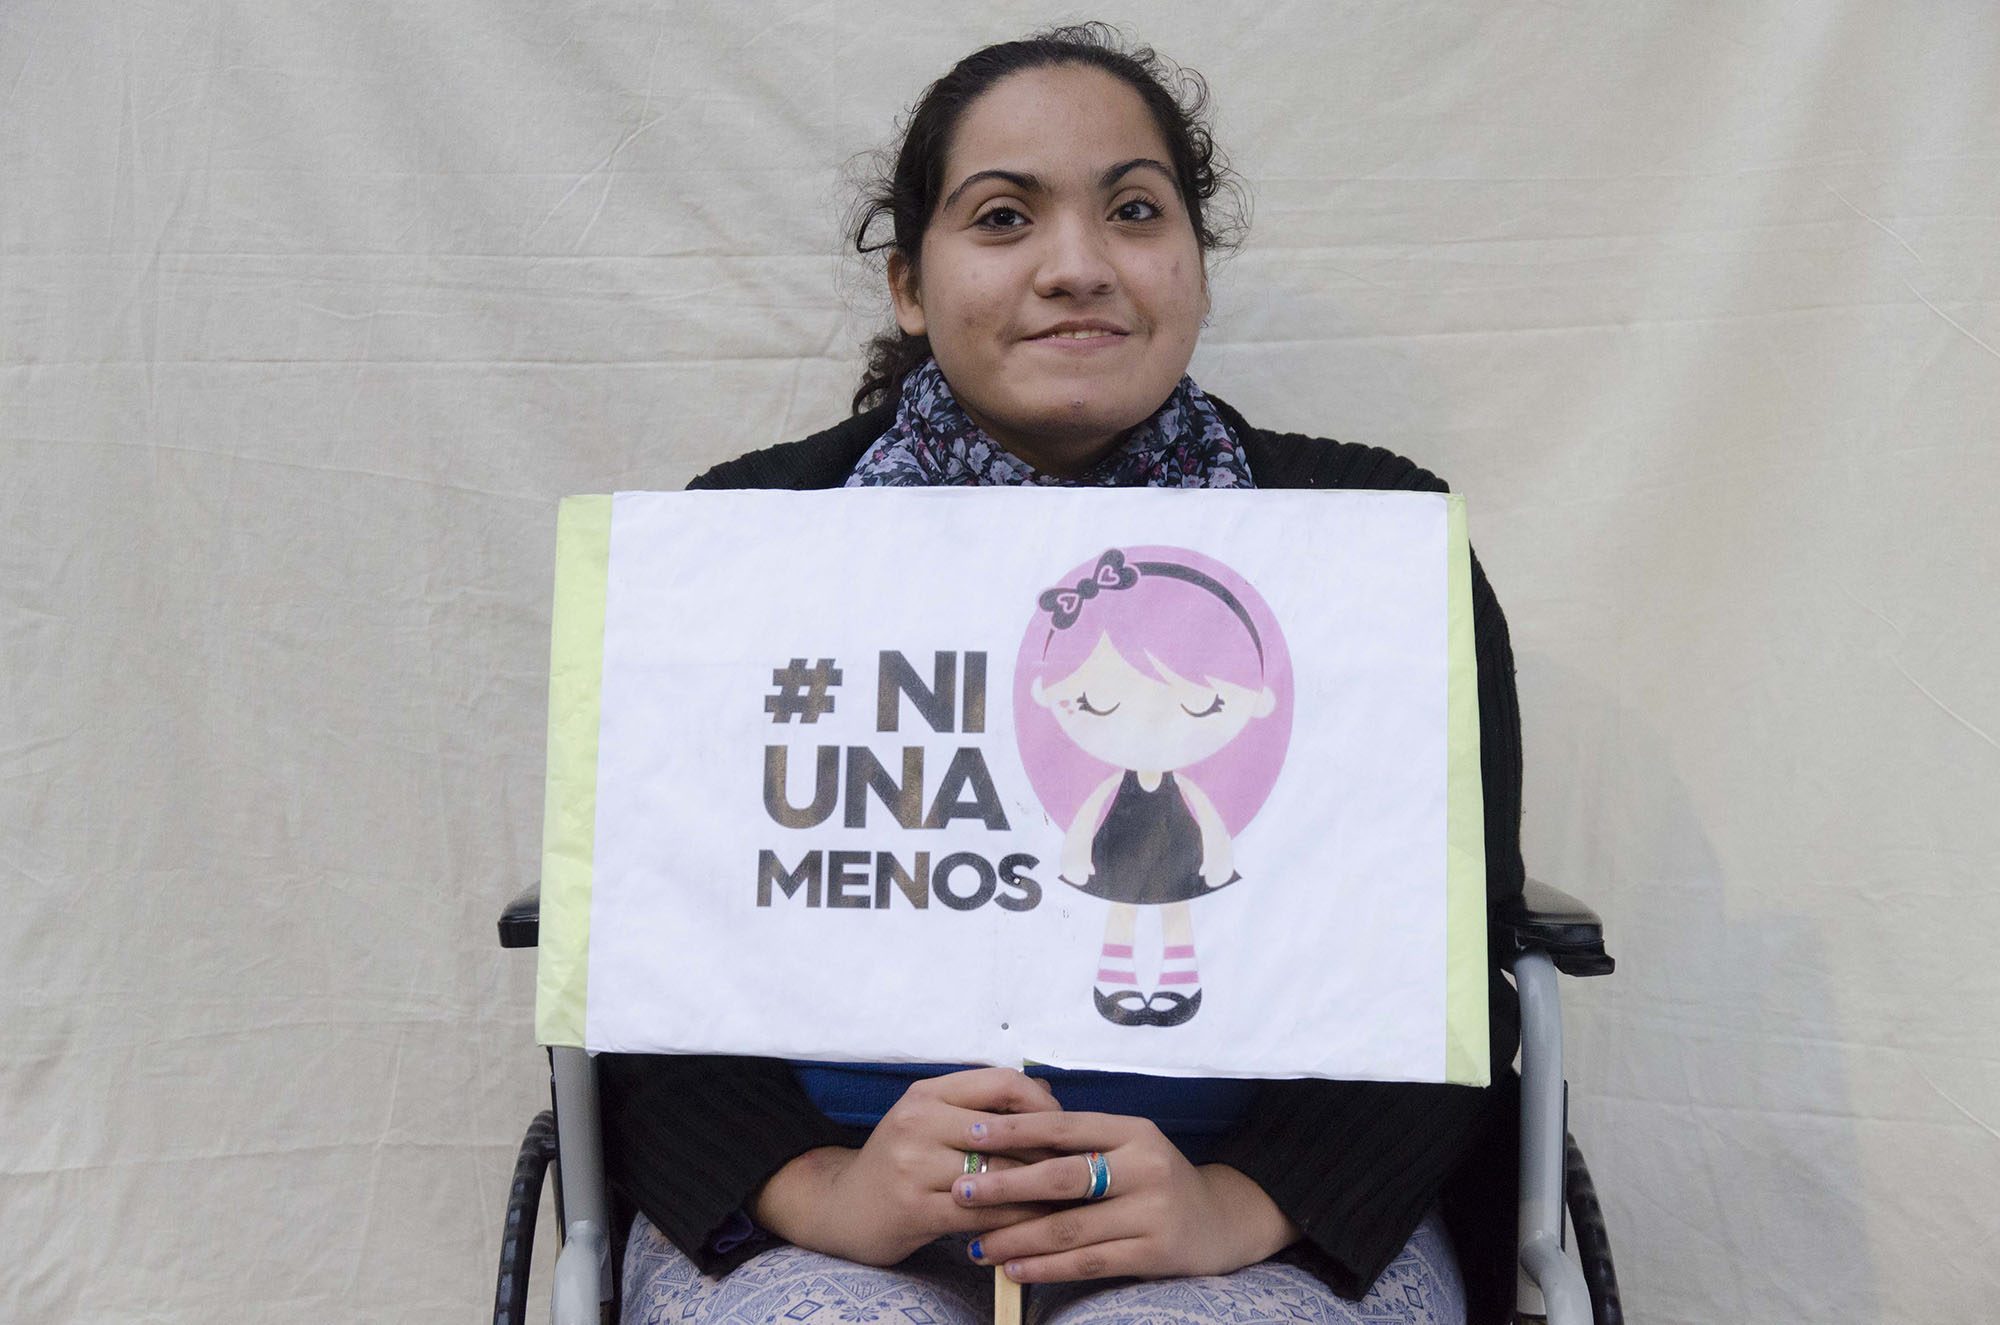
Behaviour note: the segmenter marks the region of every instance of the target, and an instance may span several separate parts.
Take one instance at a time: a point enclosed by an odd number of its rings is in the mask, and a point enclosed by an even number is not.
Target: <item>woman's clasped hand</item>
[[[953,1190],[959,1204],[970,1211],[1039,1209],[1036,1218],[1010,1218],[971,1244],[970,1253],[979,1263],[1000,1265],[1018,1282],[1045,1282],[1127,1276],[1146,1278],[1226,1273],[1267,1258],[1299,1238],[1300,1232],[1252,1180],[1224,1164],[1193,1166],[1151,1120],[1115,1114],[1046,1112],[971,1123],[964,1141],[1022,1161],[1041,1154],[1047,1157],[960,1179]]]
[[[1117,1115],[1065,1112],[1045,1083],[1010,1069],[986,1068],[952,1073],[914,1083],[858,1150],[830,1147],[810,1151],[782,1167],[760,1190],[750,1212],[760,1225],[796,1244],[872,1265],[892,1265],[941,1235],[974,1234],[969,1254],[981,1264],[1001,1265],[1020,1282],[1224,1273],[1265,1258],[1300,1236],[1257,1185],[1227,1165],[1195,1167],[1149,1120]],[[1109,1179],[1092,1175],[1093,1153]],[[1094,1180],[1104,1193],[1090,1200]]]
[[[953,1181],[966,1175],[967,1136],[974,1125],[993,1125],[1008,1116],[1061,1110],[1047,1085],[1016,1070],[986,1067],[915,1081],[877,1124],[860,1150],[828,1146],[806,1152],[780,1168],[755,1196],[749,1212],[759,1225],[795,1244],[870,1265],[893,1265],[935,1238],[952,1233],[983,1233],[1045,1214],[1044,1206],[1002,1205],[970,1210],[954,1200]],[[1024,1161],[1013,1156],[987,1155],[987,1177],[995,1177]]]

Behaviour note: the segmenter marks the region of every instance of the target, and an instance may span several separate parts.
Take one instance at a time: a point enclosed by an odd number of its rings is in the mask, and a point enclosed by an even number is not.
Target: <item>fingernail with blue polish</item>
[[[976,1239],[970,1243],[968,1250],[970,1258],[976,1262],[983,1259],[980,1239]]]
[[[972,1200],[975,1192],[975,1184],[970,1179],[961,1183],[959,1189],[959,1197],[964,1200]]]
[[[986,1135],[988,1130],[986,1125],[982,1123],[976,1123],[971,1126],[971,1135],[976,1140],[983,1139]]]

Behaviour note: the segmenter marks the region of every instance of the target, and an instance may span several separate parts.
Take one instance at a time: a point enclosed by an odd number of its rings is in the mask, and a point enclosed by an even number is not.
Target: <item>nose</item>
[[[1036,293],[1045,297],[1067,296],[1076,297],[1102,295],[1116,287],[1118,276],[1101,229],[1088,218],[1071,215],[1061,218],[1044,230],[1045,249],[1035,275],[1034,286]]]

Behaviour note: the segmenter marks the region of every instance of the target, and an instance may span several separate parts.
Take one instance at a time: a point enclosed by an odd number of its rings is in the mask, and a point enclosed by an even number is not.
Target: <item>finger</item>
[[[1067,1208],[1049,1212],[1044,1207],[1039,1218],[1017,1222],[982,1235],[968,1250],[972,1258],[982,1264],[1001,1264],[1074,1251],[1103,1243],[1140,1236],[1147,1230],[1134,1226],[1134,1214],[1117,1203]]]
[[[964,1145],[962,1137],[952,1137],[944,1143],[954,1148],[952,1153],[959,1156],[970,1153],[987,1158],[989,1171],[1017,1169],[1024,1166],[1062,1157],[1066,1153],[1050,1150],[1020,1151],[1004,1153],[983,1148],[977,1149],[960,1148]]]
[[[1004,1118],[1029,1115],[1006,1115],[965,1108],[932,1099],[918,1102],[902,1111],[895,1125],[905,1137],[944,1148],[960,1158],[967,1152],[989,1156],[989,1162],[999,1159],[1004,1152],[989,1144],[970,1141],[976,1127],[988,1126]],[[1005,1152],[1009,1167],[1035,1162],[1062,1153],[1057,1151],[1029,1152]]]
[[[974,1233],[983,1238],[1001,1230],[1048,1216],[1051,1212],[1047,1206],[1033,1205],[1007,1205],[970,1209],[956,1205],[944,1194],[938,1192],[924,1208],[927,1226],[941,1233]]]
[[[1151,1125],[1147,1120],[1112,1114],[1053,1112],[1002,1116],[971,1123],[964,1135],[966,1147],[1017,1154],[1035,1150],[1066,1152],[1109,1151],[1137,1138]]]
[[[1050,1149],[1031,1149],[1006,1152],[1010,1167],[1018,1167],[1064,1156],[1067,1152]],[[981,1152],[996,1154],[996,1159],[1000,1152]]]
[[[961,1176],[952,1183],[952,1195],[962,1205],[979,1206],[1026,1202],[1078,1201],[1090,1195],[1093,1184],[1093,1170],[1085,1155],[1062,1155],[1031,1164],[1013,1164],[1002,1167],[997,1159],[989,1161],[988,1173]],[[1110,1195],[1114,1187],[1099,1196]]]
[[[1017,1258],[1004,1262],[1004,1271],[1011,1280],[1021,1283],[1062,1282],[1145,1274],[1143,1238],[1126,1238],[1099,1243],[1069,1251],[1036,1257]]]
[[[964,1109],[1003,1114],[1024,1114],[1060,1109],[1052,1091],[1045,1083],[1016,1070],[1003,1068],[981,1068],[952,1073],[928,1079],[911,1087],[912,1092],[920,1090],[945,1103]]]
[[[1024,1161],[1012,1157],[988,1154],[981,1151],[951,1151],[949,1160],[943,1162],[947,1170],[944,1180],[935,1185],[934,1191],[956,1191],[955,1184],[962,1180],[983,1182],[1024,1166]],[[1003,1204],[995,1200],[989,1204]]]

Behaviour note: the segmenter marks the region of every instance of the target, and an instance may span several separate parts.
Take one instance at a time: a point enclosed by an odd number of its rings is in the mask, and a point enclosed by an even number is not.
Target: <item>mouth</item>
[[[1054,341],[1077,342],[1102,341],[1122,338],[1130,333],[1112,323],[1093,321],[1063,322],[1027,338],[1032,341]]]

